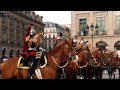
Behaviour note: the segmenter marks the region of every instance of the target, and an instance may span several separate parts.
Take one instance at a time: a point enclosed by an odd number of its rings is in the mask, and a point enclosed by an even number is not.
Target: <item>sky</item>
[[[43,22],[49,21],[52,22],[60,24],[71,24],[71,11],[35,11],[35,13],[41,15],[39,16],[43,16]]]

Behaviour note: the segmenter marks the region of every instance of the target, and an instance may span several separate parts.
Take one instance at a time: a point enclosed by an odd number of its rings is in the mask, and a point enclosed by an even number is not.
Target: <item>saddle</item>
[[[25,69],[29,69],[28,62],[26,59],[27,58],[25,58],[21,56],[20,56],[18,61],[17,68]]]
[[[37,61],[37,63],[36,67],[44,68],[47,64],[47,59],[46,54],[40,51],[41,52],[36,52],[35,61]],[[25,69],[29,69],[29,62],[26,57],[27,57],[27,54],[26,54],[22,52],[18,53],[21,55],[19,58],[17,66],[19,68]]]
[[[36,52],[36,60],[38,60],[39,61],[37,65],[37,68],[39,65],[40,68],[44,68],[47,64],[47,57],[45,53],[41,51],[40,52]]]

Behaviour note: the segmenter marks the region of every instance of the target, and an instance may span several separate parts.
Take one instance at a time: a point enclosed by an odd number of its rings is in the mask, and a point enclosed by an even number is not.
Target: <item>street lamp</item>
[[[91,37],[92,35],[92,50],[93,48],[93,36],[94,26],[92,22],[90,26],[92,33]],[[89,26],[87,24],[86,29],[86,31],[89,31]],[[98,25],[96,24],[95,29],[97,32],[98,28]]]
[[[93,48],[93,34],[94,26],[92,22],[90,27],[92,32],[92,33],[91,37],[92,35],[92,50]]]

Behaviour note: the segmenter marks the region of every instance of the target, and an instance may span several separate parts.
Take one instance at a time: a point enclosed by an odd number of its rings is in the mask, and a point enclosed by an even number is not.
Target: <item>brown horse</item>
[[[64,56],[69,57],[70,53],[68,49],[69,48],[73,47],[72,46],[67,40],[65,40],[63,41],[53,48],[53,50],[52,50],[47,53],[47,57],[48,63],[46,66],[47,67],[42,68],[41,71],[43,79],[53,79],[57,78],[57,76],[59,72],[59,70],[58,70],[61,63],[61,58]],[[6,61],[1,64],[1,75],[2,79],[9,79],[15,77],[18,79],[25,79],[27,78],[28,70],[29,69],[21,69],[17,68],[18,58],[19,57],[12,57],[14,58],[10,58]],[[35,72],[34,74],[34,78],[37,79]]]
[[[56,46],[51,51],[47,52],[47,56],[48,64],[46,65],[47,66],[41,69],[42,78],[45,79],[53,79],[57,78],[57,76],[59,72],[59,67],[61,63],[61,58],[64,56],[69,57],[70,55],[70,50],[67,48],[72,48],[72,46],[67,40],[63,40],[65,41],[62,41]],[[0,67],[1,71],[1,75],[2,79],[9,79],[15,77],[18,79],[25,79],[27,78],[28,70],[29,69],[21,69],[17,68],[18,59],[19,59],[18,57],[14,57],[12,58],[8,58],[8,60],[4,62],[0,65],[1,69]],[[34,78],[37,79],[35,72],[34,74]]]
[[[74,79],[78,78],[76,77],[79,71],[79,69],[81,73],[85,80],[86,79],[92,79],[93,75],[93,67],[91,67],[90,60],[90,58],[92,58],[87,50],[89,48],[85,48],[81,49],[77,52],[75,56],[76,56],[76,59],[75,60],[71,60],[70,62],[65,68],[66,79]]]
[[[109,66],[108,70],[109,78],[110,80],[114,74],[114,80],[115,78],[115,73],[113,73],[117,70],[118,66],[118,58],[119,60],[118,55],[114,55],[114,52],[111,52],[107,54],[109,58],[108,63],[108,68]]]
[[[70,44],[66,39],[65,41],[63,41],[57,45],[54,49],[48,52],[48,56],[47,54],[49,64],[44,68],[40,69],[40,68],[41,67],[35,68],[38,69],[42,70],[41,71],[42,77],[45,79],[57,79],[60,72],[59,73],[59,68],[63,67],[61,66],[62,60],[65,56],[66,58],[67,56],[68,60],[71,54],[69,53],[73,52],[70,50],[74,50],[72,48],[71,42]],[[34,71],[34,79],[37,79],[37,77]],[[67,44],[67,48],[66,46]]]
[[[95,78],[98,79],[102,79],[103,68],[100,66],[104,57],[103,50],[100,48],[98,49],[93,52],[92,53],[94,57],[98,63],[98,64],[95,68],[94,66]]]

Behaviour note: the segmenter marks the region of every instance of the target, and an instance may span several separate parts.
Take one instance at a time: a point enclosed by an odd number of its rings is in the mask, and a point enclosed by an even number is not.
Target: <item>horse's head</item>
[[[66,58],[67,59],[69,59],[73,53],[74,52],[72,44],[66,39],[62,41],[58,44],[61,44],[62,45],[60,50],[63,50],[62,56]]]
[[[72,50],[72,45],[69,41],[65,39],[66,40],[64,40],[60,42],[55,46],[54,46],[52,50],[49,51],[49,54],[53,55],[51,56],[56,56],[62,59],[62,57],[66,57],[66,58],[71,56],[71,53],[73,49]]]
[[[89,52],[85,49],[81,49],[78,54],[79,60],[78,58],[79,63],[83,64],[81,63],[87,63],[85,62],[89,61]]]
[[[110,52],[106,51],[106,53],[104,50],[104,57],[102,61],[103,61],[103,65],[106,65],[104,66],[108,65],[111,60],[111,56]]]
[[[97,60],[101,60],[101,58],[103,54],[103,50],[99,49],[97,49],[94,53],[93,51],[93,55],[95,52],[95,57]]]

